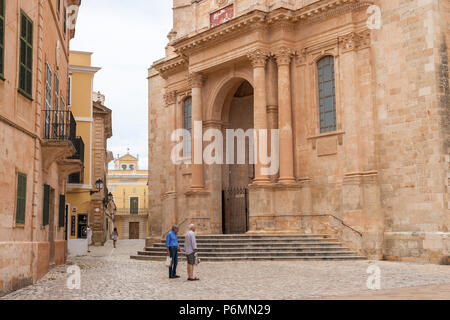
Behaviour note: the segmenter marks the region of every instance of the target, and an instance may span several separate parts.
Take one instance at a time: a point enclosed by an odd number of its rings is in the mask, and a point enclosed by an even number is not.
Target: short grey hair
[[[177,225],[173,225],[171,230],[174,231],[176,230],[174,229],[178,229],[178,226]]]
[[[191,230],[196,226],[194,224],[190,224],[189,226],[189,230]]]

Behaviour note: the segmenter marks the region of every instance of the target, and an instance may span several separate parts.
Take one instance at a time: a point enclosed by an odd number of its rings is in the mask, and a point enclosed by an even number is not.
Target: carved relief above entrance
[[[213,28],[229,21],[233,19],[234,17],[234,4],[231,4],[227,6],[216,11],[211,13],[210,16],[210,28]],[[225,0],[216,0],[216,4],[222,3],[222,5],[224,5],[229,1]]]

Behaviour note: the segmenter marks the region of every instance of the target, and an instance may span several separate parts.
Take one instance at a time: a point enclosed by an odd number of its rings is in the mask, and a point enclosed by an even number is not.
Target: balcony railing
[[[45,139],[48,140],[71,141],[75,144],[76,136],[76,122],[74,117],[71,111],[53,110],[43,110],[45,125]]]
[[[148,209],[142,209],[141,207],[137,213],[132,213],[133,210],[129,209],[131,208],[127,208],[125,209],[117,209],[116,214],[117,215],[133,215],[137,216],[148,215]]]
[[[83,139],[80,137],[76,137],[73,143],[76,150],[76,153],[71,157],[68,159],[75,160],[81,160],[81,162],[84,162],[84,158],[85,146]]]

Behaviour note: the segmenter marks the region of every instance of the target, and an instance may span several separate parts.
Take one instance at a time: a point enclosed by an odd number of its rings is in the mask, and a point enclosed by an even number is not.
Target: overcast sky
[[[147,70],[154,61],[164,57],[167,35],[172,27],[172,1],[166,0],[134,0],[130,1],[116,0],[83,0],[78,17],[75,37],[71,42],[71,50],[75,50],[93,52],[92,65],[103,69],[95,75],[94,89],[106,95],[106,106],[113,110],[113,136],[108,142],[108,149],[113,152],[115,156],[125,154],[128,147],[133,155],[140,154],[140,169],[148,169],[148,117]]]

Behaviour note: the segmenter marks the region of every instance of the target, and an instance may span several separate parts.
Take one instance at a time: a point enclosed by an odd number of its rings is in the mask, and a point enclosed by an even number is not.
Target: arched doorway
[[[223,206],[223,234],[242,234],[248,232],[248,185],[251,184],[254,178],[254,166],[251,162],[250,155],[250,142],[249,137],[245,137],[245,163],[243,164],[238,162],[238,138],[234,138],[234,158],[232,164],[224,164],[222,184],[223,184],[222,200]],[[227,112],[227,129],[247,131],[254,128],[254,91],[252,85],[244,79],[237,90],[233,93],[229,108],[224,108]],[[227,136],[225,131],[225,146],[228,146]],[[229,149],[225,151],[229,154]]]

